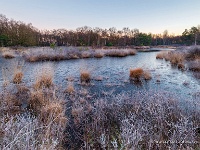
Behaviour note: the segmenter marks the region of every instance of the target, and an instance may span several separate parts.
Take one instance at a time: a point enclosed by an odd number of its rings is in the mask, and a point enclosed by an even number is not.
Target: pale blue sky
[[[57,29],[61,28],[70,29],[75,29],[78,27],[85,26],[106,28],[115,27],[118,29],[122,29],[124,27],[128,27],[131,29],[138,28],[141,32],[152,33],[162,33],[166,29],[171,33],[181,34],[185,28],[189,28],[193,26],[197,26],[200,22],[200,0],[111,0],[51,0],[0,0],[0,13],[5,15],[9,18],[22,21],[26,23],[31,23],[39,29]]]

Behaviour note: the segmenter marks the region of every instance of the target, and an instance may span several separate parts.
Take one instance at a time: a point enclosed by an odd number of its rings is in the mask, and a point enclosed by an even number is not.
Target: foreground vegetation
[[[48,64],[41,67],[36,74],[34,82],[30,85],[23,83],[23,71],[22,66],[16,66],[16,70],[10,81],[4,80],[4,85],[1,89],[0,102],[0,148],[3,149],[91,149],[181,149],[197,149],[200,145],[200,112],[199,108],[200,104],[197,98],[188,100],[178,99],[176,95],[160,91],[143,91],[124,93],[113,95],[112,92],[107,92],[101,97],[97,97],[87,91],[84,87],[79,90],[73,86],[72,80],[68,79],[68,85],[66,85],[66,90],[61,89],[53,82],[54,72],[52,67]],[[130,69],[130,77],[137,80],[145,78],[145,70],[140,68]],[[80,70],[80,82],[90,83],[91,73],[86,70]]]

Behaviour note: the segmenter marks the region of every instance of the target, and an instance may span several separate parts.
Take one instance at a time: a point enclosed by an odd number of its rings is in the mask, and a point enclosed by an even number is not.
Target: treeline
[[[200,27],[192,27],[191,29],[187,29],[179,36],[169,35],[167,29],[161,34],[148,34],[140,32],[139,29],[135,29],[123,28],[122,30],[118,30],[114,27],[107,29],[102,29],[97,27],[93,28],[86,26],[78,28],[75,31],[73,30],[60,29],[56,30],[39,30],[31,25],[20,21],[16,21],[12,19],[8,19],[5,15],[0,15],[0,46],[50,46],[51,44],[55,44],[58,46],[127,46],[134,45],[138,46],[157,45],[187,45],[200,44]]]

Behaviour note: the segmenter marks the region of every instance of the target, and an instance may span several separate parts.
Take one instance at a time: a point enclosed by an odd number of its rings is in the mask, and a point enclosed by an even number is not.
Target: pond
[[[24,63],[24,77],[23,82],[28,85],[30,85],[34,82],[35,78],[35,73],[37,73],[39,68],[47,64],[54,68],[54,83],[62,89],[66,89],[68,82],[70,82],[66,79],[70,77],[74,79],[72,82],[76,90],[82,89],[82,88],[86,89],[92,93],[100,96],[103,94],[111,92],[116,94],[123,92],[131,92],[134,94],[135,91],[142,90],[167,91],[177,95],[180,99],[191,100],[194,96],[198,96],[200,91],[200,81],[194,77],[190,72],[186,71],[179,71],[176,67],[172,67],[170,63],[164,60],[157,60],[155,55],[159,52],[154,51],[152,52],[139,52],[134,56],[129,56],[121,58],[115,57],[104,57],[99,59],[97,58],[79,59],[67,60],[52,62],[42,62],[30,63],[23,61],[20,57],[13,59],[7,60],[9,59],[0,58],[1,67],[8,69],[11,73],[13,70],[12,66],[16,65],[18,63]],[[152,79],[147,81],[143,81],[139,83],[134,83],[129,80],[129,72],[130,68],[136,68],[139,67],[149,71],[151,73]],[[90,72],[92,79],[89,85],[80,85],[80,70],[87,70]],[[4,75],[2,71],[0,73],[0,83],[1,89],[3,84],[3,76],[12,77],[12,73]]]

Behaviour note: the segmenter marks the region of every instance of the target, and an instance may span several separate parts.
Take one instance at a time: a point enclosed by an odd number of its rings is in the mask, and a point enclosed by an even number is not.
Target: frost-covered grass
[[[91,149],[174,149],[198,149],[200,146],[200,106],[199,97],[190,100],[180,99],[173,93],[169,93],[158,90],[156,91],[131,91],[127,93],[114,94],[108,91],[101,97],[94,93],[89,93],[83,85],[81,89],[77,89],[72,83],[72,79],[67,83],[64,91],[57,85],[53,82],[54,72],[52,66],[47,63],[35,72],[35,81],[32,85],[28,86],[24,83],[12,84],[6,85],[1,89],[0,96],[0,149]],[[91,73],[87,69],[80,71],[80,80],[86,82],[90,80]],[[137,78],[141,77],[145,79],[150,78],[150,74],[141,68],[135,71],[140,74],[135,77]],[[135,72],[130,71],[131,77],[134,77]]]
[[[96,50],[88,48],[69,47],[58,47],[54,49],[50,48],[44,48],[38,47],[40,48],[32,48],[25,52],[24,55],[25,59],[30,62],[43,61],[55,61],[71,59],[91,58],[101,58],[105,56],[116,57],[124,57],[130,55],[135,55],[136,53],[136,51],[132,49],[109,49],[111,50],[96,49]]]
[[[69,96],[71,100],[72,106],[71,112],[69,112],[69,116],[73,116],[70,121],[71,126],[67,128],[68,136],[73,137],[72,141],[67,143],[68,149],[77,149],[81,148],[86,149],[174,149],[172,150],[188,148],[193,149],[200,147],[200,135],[199,131],[200,117],[199,119],[200,111],[198,108],[200,103],[197,101],[189,103],[190,108],[185,108],[181,107],[180,102],[170,93],[150,91],[141,91],[134,93],[131,95],[125,93],[117,95],[109,95],[92,101],[85,96],[84,97],[80,90],[77,94]]]
[[[54,86],[46,86],[46,81],[41,87],[35,88],[35,86],[28,87],[20,82],[17,84],[13,84],[5,86],[1,89],[0,96],[0,149],[10,150],[21,149],[59,149],[63,146],[64,132],[68,122],[65,113],[65,104],[63,100],[62,96],[58,95]],[[48,67],[43,66],[43,70]]]
[[[184,70],[188,69],[189,70],[194,71],[195,76],[198,77],[200,73],[200,46],[191,46],[189,47],[181,47],[176,50],[177,51],[165,52],[161,52],[157,54],[156,59],[165,59],[166,61],[170,61],[170,62],[173,66],[177,66],[179,69]]]

